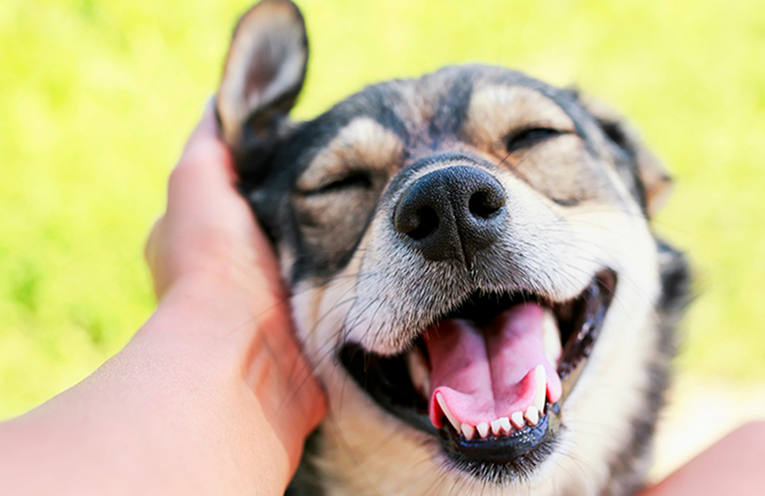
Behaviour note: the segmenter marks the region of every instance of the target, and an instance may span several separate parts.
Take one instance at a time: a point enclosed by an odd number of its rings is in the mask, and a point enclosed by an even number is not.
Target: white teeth
[[[467,440],[471,440],[477,431],[481,438],[486,438],[490,433],[495,436],[506,435],[512,433],[512,426],[508,417],[502,417],[489,422],[480,422],[475,428],[467,424],[462,424],[462,432]]]
[[[525,414],[525,418],[529,424],[529,425],[533,426],[537,425],[539,418],[539,413],[536,407],[532,405],[527,409]]]
[[[515,412],[512,414],[510,419],[514,427],[519,430],[523,429],[525,426],[525,422],[523,417],[523,413],[519,411],[520,412]]]
[[[472,426],[468,424],[461,424],[461,430],[464,436],[468,441],[473,439],[475,432],[475,427]]]
[[[407,353],[406,358],[411,380],[416,389],[426,398],[430,395],[430,374],[424,357],[421,351],[416,348]]]
[[[495,419],[497,420],[492,421],[490,425],[491,425],[491,429],[492,433],[496,436],[499,436],[501,433],[501,426],[500,419]]]
[[[494,436],[509,435],[514,429],[521,430],[527,426],[537,426],[540,416],[544,414],[544,410],[547,389],[546,370],[542,363],[534,368],[534,393],[533,404],[528,407],[525,412],[519,411],[514,412],[510,417],[501,417],[489,422],[482,422],[474,426],[464,423],[459,423],[456,418],[449,410],[441,393],[436,393],[436,399],[443,413],[458,433],[461,432],[466,440],[471,440],[475,438],[477,433],[480,438],[486,439],[490,433]]]
[[[500,423],[500,427],[503,429],[505,433],[509,433],[512,429],[509,418],[507,417],[503,417],[499,419],[498,419]]]
[[[489,426],[487,422],[480,422],[476,427],[481,438],[485,438],[488,436],[489,430]]]
[[[536,367],[535,372],[536,389],[535,390],[534,400],[533,404],[540,413],[543,413],[546,396],[546,372],[544,366],[540,364]]]
[[[440,406],[442,411],[457,432],[460,432],[461,428],[461,424],[460,423],[449,410],[441,394],[436,392],[436,399]]]
[[[542,327],[543,331],[543,340],[545,352],[550,364],[556,366],[561,354],[561,348],[560,333],[558,328],[556,319],[551,310],[547,309],[543,315]]]

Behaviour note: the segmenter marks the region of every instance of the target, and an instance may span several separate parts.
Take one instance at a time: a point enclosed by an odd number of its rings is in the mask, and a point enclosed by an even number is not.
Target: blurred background
[[[765,239],[762,226],[765,198],[765,5],[759,0],[655,1],[413,1],[299,0],[306,19],[311,49],[307,82],[294,116],[308,119],[365,84],[392,77],[414,76],[450,63],[481,61],[514,67],[555,84],[573,84],[613,104],[629,117],[678,179],[674,195],[655,223],[656,230],[689,252],[697,273],[696,299],[683,326],[685,340],[678,361],[679,376],[662,426],[654,476],[661,475],[742,419],[765,415]],[[217,84],[232,26],[250,2],[244,0],[99,2],[92,0],[2,0],[0,12],[0,419],[17,415],[77,382],[122,346],[153,310],[154,300],[142,253],[145,236],[164,205],[166,179],[188,134]]]

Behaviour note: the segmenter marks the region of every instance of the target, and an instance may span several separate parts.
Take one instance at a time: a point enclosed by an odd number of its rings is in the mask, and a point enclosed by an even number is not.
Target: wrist
[[[274,494],[284,490],[296,466],[302,442],[289,439],[278,419],[285,414],[272,404],[283,399],[281,374],[265,350],[272,348],[264,328],[277,320],[283,334],[290,338],[288,309],[283,302],[263,291],[259,293],[235,280],[212,273],[197,273],[176,281],[164,295],[155,312],[121,354],[126,355],[128,361],[139,360],[156,366],[163,363],[161,376],[175,376],[167,384],[165,379],[145,384],[149,390],[162,389],[162,402],[183,405],[175,418],[178,426],[188,425],[190,431],[199,428],[195,425],[200,421],[206,425],[202,430],[224,430],[226,438],[210,442],[247,456],[237,463],[253,466],[254,482],[259,489],[272,488]],[[202,421],[202,411],[215,417]],[[267,378],[262,381],[251,381],[252,375]]]
[[[260,274],[259,278],[241,273],[232,275],[218,272],[198,271],[193,274],[177,279],[164,294],[155,313],[137,334],[131,346],[140,353],[148,347],[155,356],[166,357],[176,365],[180,374],[190,377],[192,382],[201,381],[227,398],[224,403],[238,407],[228,409],[231,416],[251,423],[259,434],[252,439],[261,467],[279,480],[288,480],[298,463],[304,438],[315,426],[323,415],[325,407],[322,393],[294,338],[288,305],[274,279]]]

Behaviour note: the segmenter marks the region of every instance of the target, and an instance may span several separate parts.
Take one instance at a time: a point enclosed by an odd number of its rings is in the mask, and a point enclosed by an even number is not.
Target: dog
[[[329,397],[329,417],[308,440],[301,466],[288,491],[294,494],[518,494],[561,495],[630,494],[640,488],[649,458],[650,442],[668,382],[677,321],[687,300],[690,272],[685,256],[654,234],[650,222],[670,190],[671,178],[632,128],[611,109],[568,88],[557,88],[510,69],[479,64],[450,66],[416,79],[394,80],[368,86],[310,121],[294,122],[287,117],[304,83],[308,50],[304,21],[297,7],[288,0],[263,0],[242,16],[235,29],[215,105],[223,138],[234,154],[242,190],[278,254],[284,279],[289,286],[297,335]]]

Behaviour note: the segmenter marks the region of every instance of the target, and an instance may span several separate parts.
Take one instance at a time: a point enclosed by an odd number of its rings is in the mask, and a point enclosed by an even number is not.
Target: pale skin
[[[185,148],[169,180],[167,210],[154,227],[145,248],[159,302],[156,311],[121,351],[80,383],[26,414],[0,425],[0,494],[282,494],[299,461],[304,440],[325,414],[324,398],[292,334],[289,313],[274,257],[246,202],[237,194],[231,156],[219,138],[212,110],[208,108]]]
[[[220,139],[211,107],[192,134],[169,180],[167,210],[156,223],[146,244],[146,256],[159,302],[156,311],[122,350],[80,383],[24,415],[0,424],[0,494],[247,494],[282,495],[297,466],[306,436],[318,425],[326,411],[325,398],[293,336],[287,303],[274,256],[247,205],[234,188],[236,179],[231,156]],[[746,426],[707,451],[645,494],[652,496],[719,493],[723,488],[736,494],[754,494],[765,485],[765,474],[756,467],[765,456],[765,422]]]

